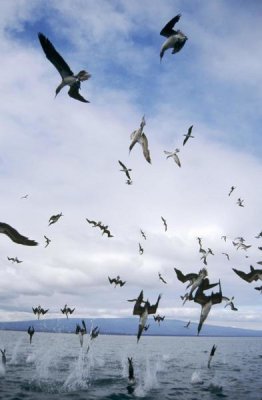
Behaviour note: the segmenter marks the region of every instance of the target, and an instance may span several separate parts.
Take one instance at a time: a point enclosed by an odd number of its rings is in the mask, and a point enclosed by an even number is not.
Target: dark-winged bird
[[[225,309],[228,305],[229,306],[232,308],[230,309],[234,311],[238,311],[238,310],[234,305],[233,301],[234,299],[234,295],[231,299],[225,296],[224,297],[223,295],[222,300],[225,300],[227,302],[225,306],[224,307]]]
[[[36,316],[37,314],[38,319],[40,318],[41,314],[43,315],[47,313],[50,310],[48,309],[44,310],[40,305],[38,307],[34,308],[32,307],[33,312]]]
[[[84,320],[80,321],[82,322],[82,327],[78,324],[76,324],[76,327],[75,334],[78,334],[79,336],[80,344],[82,348],[83,344],[83,337],[87,332],[86,325]]]
[[[143,230],[141,229],[140,228],[140,232],[143,238],[146,240],[146,236]]]
[[[56,215],[52,215],[49,220],[49,225],[53,224],[57,222],[61,216],[63,216],[62,212]]]
[[[34,327],[33,326],[29,326],[27,331],[29,335],[30,344],[31,344],[33,335],[34,335],[35,331]]]
[[[161,218],[163,222],[165,230],[166,232],[167,230],[167,224],[166,219],[161,216]]]
[[[162,276],[161,273],[158,273],[159,278],[163,283],[167,284],[167,283]]]
[[[235,189],[237,187],[235,186],[231,186],[230,190],[228,194],[229,197]]]
[[[62,313],[66,315],[66,316],[68,320],[68,314],[70,314],[70,315],[74,312],[75,308],[71,309],[71,308],[67,306],[67,305],[66,303],[63,309],[60,309]]]
[[[187,134],[183,135],[185,136],[185,138],[183,142],[183,146],[185,145],[189,138],[194,138],[191,133],[192,133],[193,125],[189,127]]]
[[[260,291],[261,295],[262,293],[262,286],[258,287],[256,287],[253,289]]]
[[[22,263],[23,261],[20,260],[16,257],[7,257],[8,260],[13,262],[14,264],[14,262],[18,263]]]
[[[189,328],[189,326],[191,322],[190,320],[184,327],[185,328]]]
[[[90,339],[93,340],[98,337],[99,333],[99,329],[97,325],[96,327],[91,329],[90,335]]]
[[[155,322],[156,321],[157,321],[160,327],[160,322],[163,321],[164,321],[165,317],[166,316],[161,316],[158,314],[157,316],[153,316]]]
[[[81,83],[79,82],[87,80],[92,76],[86,71],[82,69],[78,74],[74,75],[67,63],[65,61],[52,44],[47,37],[45,37],[42,33],[38,33],[38,37],[43,50],[47,58],[54,66],[58,71],[61,76],[62,80],[61,84],[57,87],[56,92],[56,96],[64,86],[69,85],[69,90],[68,92],[69,96],[73,98],[82,102],[89,103],[85,98],[81,96],[79,92]]]
[[[139,253],[141,256],[144,252],[144,250],[140,243],[139,244]]]
[[[211,349],[209,358],[208,363],[208,368],[210,368],[210,364],[213,356],[214,356],[216,350],[216,346],[214,344],[212,348],[213,349]]]
[[[36,241],[28,239],[28,238],[20,234],[19,232],[9,225],[5,223],[1,222],[0,223],[0,233],[2,233],[8,236],[13,242],[24,245],[31,246],[35,246],[39,244]]]
[[[172,48],[172,54],[174,54],[180,51],[188,38],[179,30],[177,30],[177,31],[173,29],[175,24],[180,20],[181,14],[178,14],[167,23],[161,31],[160,34],[161,35],[167,38],[167,39],[163,44],[160,51],[160,62],[164,54],[167,49]]]
[[[120,285],[121,288],[126,282],[127,281],[122,281],[120,278],[120,276],[115,277],[117,278],[112,278],[108,277],[108,279],[111,285],[112,284],[114,283],[115,285],[116,288],[116,285]]]
[[[44,235],[44,236],[46,243],[45,247],[47,247],[50,243],[51,241],[48,237]]]
[[[244,280],[250,283],[253,281],[262,280],[262,269],[255,269],[251,264],[250,266],[250,272],[248,273],[246,273],[242,271],[232,268],[234,272]]]
[[[130,179],[131,181],[131,178],[129,172],[133,171],[131,170],[133,169],[128,169],[119,159],[118,161],[119,163],[122,168],[120,171],[123,171],[126,175],[129,181]]]

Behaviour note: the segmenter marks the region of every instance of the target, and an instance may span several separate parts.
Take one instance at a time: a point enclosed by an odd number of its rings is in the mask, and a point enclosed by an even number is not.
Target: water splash
[[[191,377],[191,383],[194,384],[203,384],[203,379],[202,381],[201,375],[199,371],[194,371]]]
[[[88,361],[87,353],[86,349],[81,348],[78,357],[72,367],[71,371],[69,375],[65,381],[62,388],[66,391],[75,391],[81,389],[86,389],[89,387],[90,383],[90,365]]]
[[[16,343],[14,347],[11,355],[11,359],[9,363],[12,365],[14,365],[18,364],[18,357],[19,349],[20,349],[23,338],[24,337],[20,337],[20,338]]]

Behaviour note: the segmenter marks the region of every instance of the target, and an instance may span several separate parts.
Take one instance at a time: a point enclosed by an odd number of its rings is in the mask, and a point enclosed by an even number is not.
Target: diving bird
[[[5,367],[7,361],[6,356],[6,349],[2,350],[3,349],[0,349],[2,356],[2,365]]]
[[[224,235],[222,235],[221,238],[222,239],[226,242],[227,237]]]
[[[234,311],[238,311],[238,310],[234,305],[233,301],[234,299],[234,295],[231,299],[225,296],[222,296],[222,300],[226,301],[226,303],[224,307],[225,309],[228,305],[229,306],[232,308],[230,309]]]
[[[210,352],[208,363],[208,368],[210,368],[210,364],[213,357],[215,353],[217,347],[214,345],[213,346]]]
[[[128,169],[119,159],[118,161],[119,163],[122,168],[120,171],[123,171],[126,175],[129,181],[130,180],[131,182],[131,178],[129,172],[133,171],[131,170],[133,169]]]
[[[45,314],[50,310],[48,309],[44,310],[40,305],[38,307],[34,308],[32,307],[33,312],[36,316],[37,315],[39,321],[40,316]]]
[[[29,340],[31,345],[33,334],[34,336],[35,331],[34,326],[29,326],[27,331],[29,335]]]
[[[212,307],[212,305],[221,303],[223,298],[222,293],[220,281],[219,282],[219,292],[213,293],[213,292],[208,296],[204,294],[201,284],[198,288],[193,301],[201,305],[201,311],[200,318],[198,326],[198,336],[200,332],[204,322],[206,319]]]
[[[68,319],[68,314],[70,314],[70,315],[74,312],[75,308],[71,309],[71,308],[67,306],[67,305],[66,303],[63,309],[60,309],[63,314],[65,314],[67,319]]]
[[[161,216],[161,218],[163,222],[165,230],[166,232],[167,230],[167,224],[166,219]]]
[[[156,321],[157,321],[160,327],[160,322],[163,321],[164,321],[165,317],[166,316],[161,316],[158,314],[157,316],[153,316],[155,322]]]
[[[168,284],[167,283],[162,276],[161,273],[158,273],[159,278],[164,284]]]
[[[188,323],[183,327],[185,328],[189,328],[189,326],[191,322],[192,321],[188,321]]]
[[[84,336],[87,332],[86,325],[84,320],[80,321],[82,322],[82,326],[81,328],[80,324],[76,324],[76,327],[75,334],[78,334],[79,336],[80,344],[82,348],[83,344],[83,338]]]
[[[50,244],[51,240],[46,236],[44,234],[45,241],[46,239],[46,243],[45,247],[46,247]]]
[[[229,262],[230,258],[229,255],[227,254],[229,253],[222,252],[222,254],[226,256]]]
[[[78,74],[74,75],[69,66],[55,48],[48,38],[43,35],[42,33],[38,33],[38,37],[43,50],[47,58],[54,66],[58,71],[61,76],[62,80],[61,84],[56,88],[56,96],[64,86],[68,85],[69,89],[68,93],[70,97],[71,97],[82,102],[89,103],[89,101],[82,97],[79,92],[82,81],[88,80],[91,76],[87,71],[81,70]]]
[[[13,257],[8,257],[6,258],[10,261],[12,261],[12,263],[17,262],[15,263],[20,263],[24,262],[20,260],[16,257],[15,258]]]
[[[228,194],[229,197],[236,188],[236,186],[231,186],[230,190]]]
[[[130,383],[133,383],[135,379],[134,375],[134,371],[132,357],[129,358],[128,356],[128,368],[129,374],[128,378]]]
[[[140,128],[132,132],[130,137],[131,139],[131,143],[129,147],[129,153],[130,153],[135,144],[138,143],[142,146],[143,154],[145,158],[148,163],[151,163],[150,152],[148,146],[148,141],[146,136],[144,132],[143,134],[143,129],[146,124],[145,117],[146,116],[143,116],[140,124]]]
[[[129,179],[127,179],[126,182],[127,185],[132,185],[133,183],[133,181]]]
[[[141,229],[140,228],[140,232],[143,238],[146,240],[146,236],[143,230]]]
[[[244,200],[240,198],[238,198],[237,203],[240,207],[244,207],[243,202]]]
[[[185,138],[183,142],[183,146],[185,145],[189,138],[194,138],[191,133],[192,133],[193,125],[189,127],[187,134],[183,135],[185,136]]]
[[[49,220],[49,226],[52,224],[56,223],[59,219],[62,215],[63,216],[62,212],[56,215],[52,215]]]
[[[244,280],[250,283],[253,281],[262,280],[262,269],[255,269],[251,264],[250,266],[250,272],[248,273],[243,272],[243,271],[232,268],[234,272]]]
[[[169,158],[172,157],[178,166],[181,167],[181,163],[179,158],[177,154],[180,150],[179,149],[175,149],[175,151],[173,152],[171,152],[164,150],[164,153],[167,154],[166,160],[167,159]]]
[[[90,340],[93,340],[98,337],[99,333],[99,329],[97,325],[96,327],[91,329],[90,334]]]
[[[112,284],[114,283],[116,288],[117,285],[120,285],[120,287],[124,286],[126,282],[127,281],[122,281],[120,278],[120,276],[118,276],[115,278],[110,278],[108,275],[108,279],[111,285]]]
[[[182,14],[178,14],[167,23],[160,32],[160,35],[166,37],[167,39],[163,44],[160,51],[160,62],[162,59],[164,54],[167,49],[173,49],[171,54],[174,54],[180,51],[186,42],[188,38],[187,37],[184,33],[179,30],[173,30],[174,26],[179,20]]]
[[[219,283],[210,284],[208,278],[206,278],[207,274],[208,274],[206,268],[201,269],[198,273],[191,273],[184,275],[181,271],[176,268],[174,268],[175,271],[178,279],[182,282],[184,283],[188,281],[189,281],[187,288],[191,287],[190,291],[188,295],[188,300],[192,300],[192,295],[195,289],[201,285],[202,285],[202,290],[206,290],[216,286]]]
[[[139,244],[139,253],[141,256],[144,252],[144,250],[140,243]]]
[[[13,242],[24,245],[31,246],[35,246],[39,244],[36,241],[28,239],[28,238],[20,234],[19,232],[9,225],[5,223],[1,222],[0,223],[0,233],[2,233],[8,236]]]

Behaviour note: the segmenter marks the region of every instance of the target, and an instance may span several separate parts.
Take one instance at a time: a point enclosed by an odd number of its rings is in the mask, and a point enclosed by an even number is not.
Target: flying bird
[[[28,194],[21,196],[20,199],[27,199],[28,198]]]
[[[130,153],[135,144],[138,143],[142,146],[143,154],[145,158],[148,163],[151,163],[150,152],[148,146],[148,141],[146,136],[143,132],[143,129],[146,124],[145,120],[145,116],[143,116],[140,124],[140,128],[132,132],[130,137],[131,139],[131,143],[129,147],[129,153]]]
[[[131,170],[133,169],[128,169],[119,159],[118,161],[119,163],[122,168],[120,171],[123,171],[126,175],[129,181],[130,180],[131,182],[131,178],[129,172],[133,171]]]
[[[84,320],[80,321],[82,322],[82,326],[81,328],[80,324],[76,324],[76,327],[75,334],[78,334],[79,336],[80,344],[82,348],[83,344],[83,338],[84,336],[87,332],[86,325]]]
[[[62,313],[66,315],[66,316],[68,320],[68,314],[70,314],[70,315],[74,312],[75,308],[71,309],[71,308],[67,306],[67,305],[66,303],[63,309],[60,309]]]
[[[33,312],[36,316],[37,315],[39,321],[40,316],[45,314],[50,310],[48,309],[44,310],[40,305],[38,307],[34,308],[32,307]]]
[[[140,232],[143,238],[146,240],[146,236],[143,230],[141,229],[140,228]]]
[[[161,218],[163,222],[165,229],[166,232],[167,230],[167,224],[166,219],[161,216]]]
[[[244,200],[240,198],[238,198],[237,202],[236,205],[237,203],[240,207],[244,207],[243,202]]]
[[[190,320],[184,327],[185,328],[189,328],[189,326],[191,322]]]
[[[179,149],[175,149],[175,151],[173,152],[165,151],[164,149],[164,153],[167,154],[166,160],[167,159],[169,158],[172,157],[178,166],[181,167],[180,159],[179,158],[177,154],[180,150]]]
[[[88,80],[91,76],[87,71],[81,70],[78,74],[74,75],[69,66],[55,48],[48,38],[43,35],[42,33],[38,33],[38,37],[43,50],[47,58],[54,66],[58,71],[61,76],[62,80],[61,84],[56,88],[56,96],[64,86],[68,85],[69,89],[68,93],[70,97],[71,97],[82,102],[89,103],[89,101],[82,97],[79,92],[82,81]]]
[[[230,259],[229,254],[224,252],[221,253],[226,256],[229,262]]]
[[[236,186],[231,186],[230,190],[228,194],[229,197],[236,188]]]
[[[253,281],[262,280],[262,269],[255,269],[251,264],[250,266],[250,272],[248,273],[243,272],[243,271],[232,268],[234,272],[244,280],[250,283]]]
[[[139,244],[139,253],[141,256],[144,252],[144,250],[140,243]]]
[[[224,307],[225,309],[228,305],[229,306],[232,308],[230,309],[234,311],[238,311],[238,310],[234,305],[233,301],[234,299],[234,295],[231,299],[225,296],[222,296],[222,300],[226,301],[226,303]]]
[[[262,293],[262,286],[258,287],[256,287],[253,289],[260,291],[261,295]]]
[[[91,329],[90,336],[90,340],[94,340],[97,336],[98,338],[99,333],[99,329],[97,325],[96,327]]]
[[[193,125],[189,127],[187,134],[183,135],[185,136],[185,138],[183,142],[183,146],[185,145],[189,138],[194,138],[191,133],[192,133]]]
[[[56,215],[52,215],[49,220],[49,226],[52,224],[56,223],[59,219],[62,215],[63,217],[62,211],[61,213]]]
[[[111,285],[112,284],[113,284],[114,282],[115,286],[119,284],[121,288],[126,282],[127,281],[122,281],[120,278],[120,276],[115,277],[117,278],[112,278],[108,277],[108,279]]]
[[[188,38],[184,34],[184,33],[179,30],[177,30],[177,31],[173,29],[175,25],[179,20],[182,14],[178,14],[167,23],[160,32],[160,35],[166,37],[167,39],[163,44],[160,51],[160,61],[161,61],[166,50],[170,48],[173,49],[171,54],[174,54],[180,51]]]
[[[161,316],[158,314],[157,316],[153,316],[155,322],[156,320],[160,326],[160,322],[163,321],[164,321],[165,317],[166,316]]]
[[[46,239],[46,243],[45,247],[46,247],[50,244],[51,240],[46,236],[44,234],[45,241]]]
[[[10,261],[12,261],[12,263],[17,262],[15,263],[20,263],[24,262],[20,260],[16,257],[15,258],[13,257],[8,257],[6,258]]]
[[[8,236],[13,242],[24,245],[31,246],[35,246],[39,244],[36,241],[28,239],[28,238],[20,234],[19,232],[9,225],[5,223],[1,222],[0,223],[0,233],[2,233]]]
[[[161,273],[158,273],[159,278],[163,283],[167,284],[167,283],[162,276]]]

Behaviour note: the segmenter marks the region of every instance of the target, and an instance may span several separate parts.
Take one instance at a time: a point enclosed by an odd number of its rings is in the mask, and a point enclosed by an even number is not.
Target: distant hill
[[[36,331],[42,332],[65,333],[71,333],[75,332],[75,328],[77,323],[81,322],[81,318],[61,318],[57,319],[52,319],[34,320],[10,322],[0,322],[0,330],[26,331],[30,325],[33,325]],[[100,330],[100,334],[117,335],[136,335],[138,326],[138,318],[102,318],[92,319],[86,318],[84,319],[88,330],[90,329],[92,322],[94,327],[98,326]],[[197,336],[197,323],[191,323],[188,329],[184,327],[185,322],[180,320],[167,319],[160,323],[160,327],[154,320],[150,318],[149,321],[150,326],[147,332],[143,335],[171,336]],[[200,333],[200,336],[241,336],[262,337],[262,331],[229,327],[213,326],[204,324]]]

